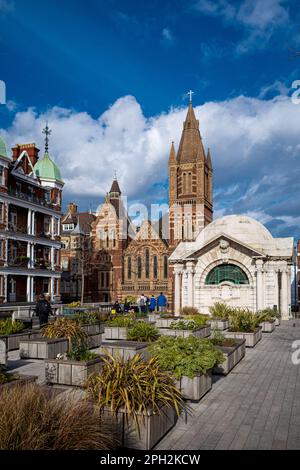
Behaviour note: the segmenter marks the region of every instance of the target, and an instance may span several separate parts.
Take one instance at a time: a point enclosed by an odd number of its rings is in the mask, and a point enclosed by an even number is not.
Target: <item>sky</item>
[[[117,0],[0,0],[0,79],[6,83],[6,105],[0,105],[0,133],[6,140],[9,147],[21,142],[35,142],[43,150],[43,136],[41,132],[47,119],[52,130],[49,147],[51,156],[60,166],[64,182],[64,208],[70,200],[78,203],[80,210],[96,209],[110,187],[115,170],[123,193],[128,196],[129,202],[154,203],[167,203],[167,163],[171,140],[178,146],[188,103],[187,91],[193,89],[193,102],[205,148],[211,148],[214,171],[214,203],[215,217],[236,213],[249,215],[264,223],[275,236],[293,236],[300,239],[300,105],[295,97],[300,85],[300,8],[298,0],[154,0],[149,1]]]

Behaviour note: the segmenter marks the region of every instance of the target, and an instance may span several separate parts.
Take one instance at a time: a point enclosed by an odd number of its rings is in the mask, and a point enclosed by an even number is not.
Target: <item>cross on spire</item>
[[[50,129],[48,126],[48,121],[46,121],[46,125],[44,129],[42,131],[43,134],[45,134],[45,153],[48,153],[49,140],[49,136],[50,136],[52,131]]]
[[[192,95],[195,93],[191,90],[186,94],[189,95],[189,100],[191,104],[192,101]]]

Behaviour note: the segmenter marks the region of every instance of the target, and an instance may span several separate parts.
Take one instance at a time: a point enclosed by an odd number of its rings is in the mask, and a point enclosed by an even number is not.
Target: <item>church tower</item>
[[[177,155],[172,141],[168,166],[169,174],[169,197],[170,219],[170,244],[173,248],[181,241],[194,240],[200,231],[208,224],[212,221],[213,215],[212,182],[213,171],[210,150],[206,154],[203,145],[199,127],[199,121],[196,119],[191,98],[190,101],[188,111],[183,125],[183,129]]]

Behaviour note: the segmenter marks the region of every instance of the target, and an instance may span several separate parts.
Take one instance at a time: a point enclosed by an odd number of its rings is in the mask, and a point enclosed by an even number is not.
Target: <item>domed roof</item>
[[[222,233],[232,237],[247,245],[259,247],[273,240],[271,233],[261,223],[254,219],[243,215],[228,215],[215,220],[204,228],[204,230],[199,234],[197,238],[204,239],[206,242]]]
[[[35,172],[37,176],[38,176],[42,179],[63,182],[62,179],[60,171],[58,167],[48,154],[49,153],[45,153],[42,159],[38,160],[34,167]]]
[[[7,158],[8,158],[7,153],[7,151],[6,144],[4,140],[0,135],[0,156]]]

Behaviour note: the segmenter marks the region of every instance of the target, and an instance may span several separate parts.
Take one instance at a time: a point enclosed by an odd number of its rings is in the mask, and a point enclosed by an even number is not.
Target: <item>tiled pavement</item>
[[[198,403],[191,404],[194,416],[188,416],[187,421],[181,417],[175,426],[157,446],[156,449],[196,450],[209,449],[300,449],[300,365],[294,365],[291,360],[293,340],[300,340],[300,320],[284,321],[272,334],[264,333],[263,338],[254,349],[246,348],[246,356],[233,370],[228,376],[220,378],[214,377],[215,382],[211,391]]]
[[[300,365],[293,365],[291,360],[293,340],[300,340],[300,320],[291,320],[282,323],[272,334],[264,333],[263,338],[254,349],[247,348],[245,357],[227,377],[214,377],[213,389],[198,403],[191,404],[193,415],[187,417],[187,423],[184,417],[179,419],[176,425],[157,446],[156,449],[196,450],[207,449],[300,449]],[[32,360],[23,361],[19,359],[18,351],[14,351],[9,354],[9,368],[14,371],[30,375],[38,375],[38,383],[44,383],[44,361]],[[59,387],[68,391],[69,387]]]

